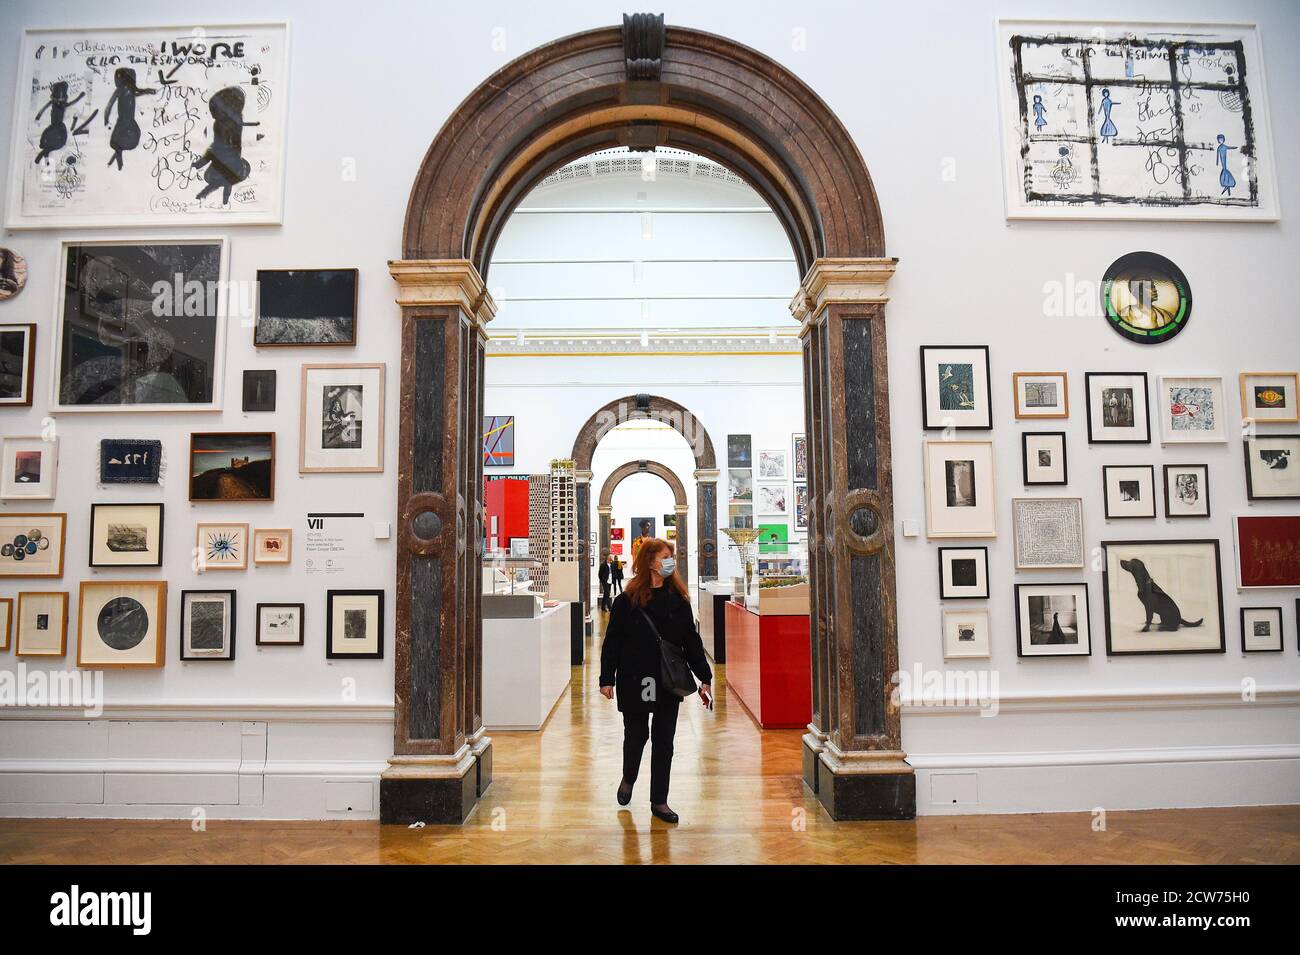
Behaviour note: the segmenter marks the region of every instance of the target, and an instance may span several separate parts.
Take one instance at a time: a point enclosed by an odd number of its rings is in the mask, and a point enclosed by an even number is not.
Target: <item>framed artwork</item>
[[[56,308],[51,401],[51,412],[95,411],[118,412],[216,411],[221,408],[228,251],[226,238],[94,239],[63,241],[60,265],[62,272]]]
[[[1245,458],[1247,496],[1248,500],[1300,500],[1300,434],[1283,434],[1279,435],[1261,435],[1246,438],[1243,443]]]
[[[792,446],[793,480],[798,481],[808,481],[808,450],[806,434],[797,433],[792,436]]]
[[[483,463],[485,467],[496,467],[513,466],[515,461],[515,416],[483,416]]]
[[[1068,483],[1068,474],[1065,432],[1023,432],[1022,437],[1022,467],[1023,483],[1028,486],[1064,485]]]
[[[1300,373],[1293,372],[1247,372],[1239,375],[1239,386],[1243,420],[1262,422],[1300,422],[1300,403],[1297,396],[1300,391]]]
[[[273,369],[252,369],[243,371],[242,410],[248,413],[275,412],[276,408],[277,372]]]
[[[303,603],[258,603],[256,615],[257,621],[256,644],[260,646],[304,646],[304,628],[305,608]]]
[[[946,428],[983,430],[992,428],[991,407],[991,384],[988,346],[920,346],[922,378],[923,426],[926,430],[942,430]]]
[[[1233,520],[1233,535],[1237,569],[1237,590],[1300,587],[1300,514],[1280,515],[1234,515]]]
[[[759,484],[758,489],[759,494],[757,506],[759,514],[786,514],[788,509],[788,492],[787,485],[783,484]]]
[[[727,434],[728,468],[752,468],[752,436],[747,434]]]
[[[1154,484],[1154,466],[1148,465],[1132,466],[1103,466],[1103,486],[1105,506],[1105,515],[1107,519],[1156,518],[1156,506]]]
[[[988,441],[925,441],[924,446],[924,465],[927,511],[927,538],[979,538],[996,536],[996,511],[994,469],[992,443]]]
[[[58,466],[58,438],[47,439],[39,437],[4,437],[0,464],[0,499],[11,500],[34,499],[51,499],[55,498]]]
[[[1208,477],[1208,467],[1204,464],[1163,465],[1164,482],[1165,514],[1167,518],[1210,517]]]
[[[18,596],[16,651],[17,657],[64,657],[66,653],[69,596],[67,592],[20,592]]]
[[[257,269],[257,303],[254,342],[255,347],[281,346],[355,345],[359,278],[359,271],[354,268],[330,268],[326,269]]]
[[[349,658],[382,659],[384,646],[384,594],[382,590],[328,590],[327,596],[326,658]]]
[[[1150,443],[1147,377],[1146,372],[1118,373],[1099,373],[1089,372],[1084,374],[1088,425],[1088,439],[1090,443]]]
[[[1012,507],[1016,570],[1082,568],[1085,560],[1082,511],[1082,499],[1077,497],[1045,498],[1012,498]]]
[[[300,473],[327,472],[383,472],[385,364],[380,363],[367,364],[307,364],[302,367],[302,396],[300,426]]]
[[[982,547],[942,547],[938,548],[941,599],[985,599],[989,597],[988,571],[988,548]]]
[[[253,547],[254,564],[290,564],[292,557],[292,530],[288,528],[258,528],[254,530]]]
[[[758,455],[758,478],[763,479],[773,479],[782,480],[786,478],[786,453],[781,450],[759,450]]]
[[[79,597],[79,632],[77,665],[86,668],[161,668],[165,661],[165,625],[167,586],[165,581],[94,581],[81,582]]]
[[[0,598],[0,652],[9,651],[13,624],[14,598]]]
[[[196,527],[196,568],[198,572],[213,570],[228,570],[241,571],[247,569],[248,555],[248,523],[199,523]]]
[[[944,659],[989,658],[991,654],[991,636],[988,610],[980,607],[941,610],[943,649]]]
[[[114,503],[94,503],[91,507],[89,558],[89,567],[161,567],[163,555],[164,504],[160,503],[146,504]]]
[[[728,526],[734,528],[754,528],[754,514],[752,504],[729,504],[728,509]]]
[[[1109,266],[1104,274],[1100,289],[1102,310],[1109,326],[1123,338],[1142,345],[1160,344],[1170,340],[1180,333],[1189,321],[1192,304],[1190,285],[1179,267],[1164,256],[1149,251],[1139,251],[1123,255]]]
[[[36,324],[0,324],[0,407],[31,407],[34,384]]]
[[[1283,624],[1281,607],[1242,607],[1240,611],[1241,627],[1241,647],[1243,653],[1258,652],[1281,652],[1283,648]]]
[[[657,536],[657,519],[653,517],[633,517],[630,522],[633,532],[633,538],[639,538],[646,537],[653,538]]]
[[[1186,377],[1160,376],[1157,412],[1160,416],[1162,444],[1189,443],[1227,443],[1225,406],[1222,378],[1206,376]]]
[[[752,468],[728,468],[728,502],[733,503],[742,503],[751,504],[754,499]]]
[[[161,471],[162,445],[160,440],[122,439],[101,439],[99,446],[99,482],[103,484],[159,484]]]
[[[7,301],[21,292],[25,286],[28,274],[28,270],[25,257],[12,249],[0,247],[0,301]]]
[[[1017,652],[1019,657],[1087,656],[1091,655],[1091,641],[1087,583],[1015,584],[1017,635]]]
[[[677,514],[675,513],[665,513],[662,518],[663,525],[665,528],[676,527],[677,521]]]
[[[1069,418],[1068,377],[1067,372],[1017,372],[1012,375],[1015,398],[1015,418],[1020,419],[1053,418]]]
[[[180,660],[233,660],[235,655],[236,593],[232,590],[184,590],[181,595],[180,642]]]
[[[190,449],[190,502],[218,502],[271,501],[274,497],[275,434],[271,432],[201,432],[191,434]]]
[[[999,19],[997,30],[999,92],[1007,218],[1092,219],[1275,220],[1279,213],[1262,59],[1254,24]],[[1186,68],[1170,69],[1173,58]]]
[[[807,531],[809,527],[808,496],[808,486],[804,483],[795,483],[793,487],[794,491],[794,526],[796,531]]]
[[[622,541],[624,538],[624,528],[618,527],[611,527],[610,532],[611,540],[616,541]]]
[[[758,527],[758,553],[773,554],[784,554],[788,552],[789,529],[787,523],[760,523]]]
[[[270,224],[282,221],[286,105],[288,89],[288,27],[284,22],[231,24],[195,22],[171,25],[26,30],[18,62],[7,207],[7,228]],[[94,52],[94,56],[63,56],[78,48]]]
[[[1102,541],[1107,650],[1110,655],[1170,653],[1225,653],[1225,634],[1218,539],[1201,540],[1129,541]]]
[[[0,513],[0,578],[60,578],[64,568],[64,546],[66,538],[66,513]]]

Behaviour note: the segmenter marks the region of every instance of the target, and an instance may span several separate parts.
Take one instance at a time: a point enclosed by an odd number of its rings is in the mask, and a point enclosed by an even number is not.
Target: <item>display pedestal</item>
[[[570,683],[571,623],[575,607],[581,615],[581,604],[561,603],[530,619],[483,619],[483,725],[489,729],[514,730],[539,730]]]
[[[731,582],[709,581],[700,585],[699,594],[700,620],[700,633],[706,652],[715,663],[722,664],[727,663],[726,644],[726,604],[730,599],[732,591]]]
[[[811,719],[811,661],[809,619],[807,614],[765,614],[729,600],[725,606],[728,663],[726,675],[728,687],[762,728],[804,728]]]

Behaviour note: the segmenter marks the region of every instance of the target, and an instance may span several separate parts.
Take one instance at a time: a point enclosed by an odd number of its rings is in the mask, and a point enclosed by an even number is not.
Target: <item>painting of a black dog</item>
[[[1140,632],[1149,632],[1154,617],[1159,617],[1160,621],[1158,629],[1162,631],[1176,631],[1181,627],[1197,627],[1203,623],[1204,618],[1190,622],[1183,619],[1176,603],[1152,578],[1143,561],[1137,558],[1120,559],[1120,566],[1132,575],[1137,587],[1137,595],[1144,608],[1146,616],[1145,625]]]

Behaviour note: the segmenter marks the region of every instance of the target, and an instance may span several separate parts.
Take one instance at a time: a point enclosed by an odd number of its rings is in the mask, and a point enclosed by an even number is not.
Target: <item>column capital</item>
[[[674,507],[676,514],[686,514],[689,510],[689,504],[675,504]]]
[[[720,469],[698,469],[693,472],[694,479],[698,482],[717,482],[720,478]]]
[[[589,484],[593,477],[593,472],[590,470],[574,470],[574,479],[576,483],[582,483]]]
[[[612,505],[597,505],[597,511],[599,516],[608,516],[612,515]]]
[[[473,263],[465,259],[451,260],[390,260],[388,264],[390,274],[399,286],[397,301],[398,306],[456,306],[472,316],[480,326],[488,324],[496,313],[496,304]]]
[[[807,323],[815,320],[825,306],[832,303],[884,303],[889,300],[885,293],[886,287],[896,268],[898,260],[894,258],[818,258],[812,265],[790,303],[790,310],[796,321]]]

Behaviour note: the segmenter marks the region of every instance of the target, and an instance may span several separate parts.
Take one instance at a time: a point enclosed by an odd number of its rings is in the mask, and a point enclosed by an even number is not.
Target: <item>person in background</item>
[[[609,612],[611,596],[610,596],[612,568],[609,554],[602,554],[601,562],[598,571],[598,580],[600,589],[599,608],[602,612]]]
[[[620,557],[616,556],[612,557],[611,574],[611,592],[616,595],[622,593],[624,576],[624,565]]]

